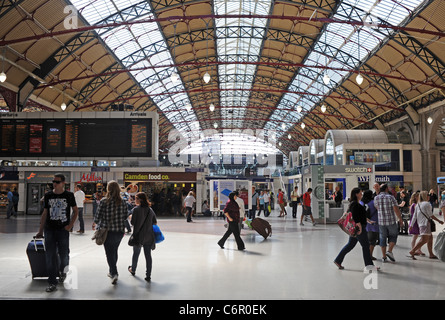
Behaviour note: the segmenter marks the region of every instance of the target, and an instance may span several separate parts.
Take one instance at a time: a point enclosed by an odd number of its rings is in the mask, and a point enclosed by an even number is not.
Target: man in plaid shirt
[[[387,258],[394,262],[395,260],[392,251],[397,241],[399,226],[396,224],[398,219],[400,226],[403,226],[403,221],[396,199],[392,195],[388,193],[388,188],[387,184],[382,184],[380,187],[380,192],[374,199],[374,203],[378,213],[379,235],[380,233],[379,243],[381,247],[383,257],[381,261],[386,262]],[[388,239],[389,247],[387,252],[387,250],[387,241]]]

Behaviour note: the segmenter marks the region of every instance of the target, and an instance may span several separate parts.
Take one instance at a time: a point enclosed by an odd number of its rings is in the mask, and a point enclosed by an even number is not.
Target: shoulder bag
[[[352,217],[352,213],[348,210],[337,222],[338,226],[347,234],[351,237],[356,237],[359,229],[356,223]]]
[[[435,232],[436,230],[436,226],[432,218],[430,218],[425,214],[423,212],[420,207],[420,206],[419,204],[419,209],[421,212],[427,219],[430,223],[431,228],[431,232]]]
[[[96,230],[92,238],[92,240],[95,240],[96,244],[99,245],[103,245],[106,240],[108,232],[108,229],[106,228],[101,228]]]

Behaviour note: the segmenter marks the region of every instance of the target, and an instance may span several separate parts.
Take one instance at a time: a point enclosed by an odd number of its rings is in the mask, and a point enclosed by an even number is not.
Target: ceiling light
[[[282,123],[282,129],[285,130],[286,128],[286,127],[285,123]]]
[[[292,138],[291,134],[288,134],[288,139],[291,139]]]
[[[330,78],[327,73],[325,73],[323,79],[324,84],[327,85],[329,84],[330,80]]]
[[[279,145],[280,146],[282,146],[282,142],[280,140]]]
[[[304,129],[305,128],[305,124],[303,123],[301,123],[301,128]]]
[[[213,125],[215,129],[218,128],[218,124],[215,122]]]
[[[0,75],[0,82],[2,82],[2,83],[6,81],[7,77],[5,73],[3,72],[1,72]]]
[[[64,111],[66,110],[67,105],[63,102],[61,105],[61,110]]]
[[[363,82],[363,76],[359,73],[356,78],[356,81],[358,85],[361,85]]]
[[[187,103],[185,107],[188,112],[191,111],[192,107],[190,103]]]
[[[177,83],[179,81],[179,77],[177,73],[174,72],[172,73],[170,78],[171,78],[172,83]]]
[[[205,83],[209,83],[211,79],[211,77],[209,73],[207,72],[206,72],[203,77],[203,79]]]
[[[300,113],[301,113],[302,109],[302,108],[299,104],[297,107],[297,112]]]
[[[326,106],[324,103],[321,107],[321,110],[323,113],[326,112]]]
[[[427,118],[427,122],[430,124],[432,124],[433,120],[431,116]]]
[[[215,107],[213,103],[211,103],[209,107],[209,109],[212,113],[215,109]]]

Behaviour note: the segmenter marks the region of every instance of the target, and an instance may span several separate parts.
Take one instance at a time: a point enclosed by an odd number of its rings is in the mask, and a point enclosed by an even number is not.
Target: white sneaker
[[[386,255],[391,261],[395,262],[395,259],[393,253],[388,251],[386,254]]]
[[[111,284],[115,285],[116,284],[118,279],[118,275],[117,274],[113,276],[109,273],[107,275],[110,279],[111,277]]]

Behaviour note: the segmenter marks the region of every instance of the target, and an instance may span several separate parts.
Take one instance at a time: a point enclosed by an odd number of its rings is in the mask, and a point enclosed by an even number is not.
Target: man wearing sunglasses
[[[40,238],[44,235],[45,240],[47,269],[49,277],[48,280],[49,285],[45,291],[50,292],[57,290],[57,276],[59,276],[59,282],[63,282],[66,277],[65,269],[69,264],[69,232],[73,227],[78,215],[78,209],[76,203],[75,198],[73,193],[65,190],[65,175],[58,173],[54,175],[53,184],[53,189],[45,194],[44,199],[44,208],[41,219],[39,230],[35,238]],[[71,218],[71,208],[73,211],[73,215]]]

